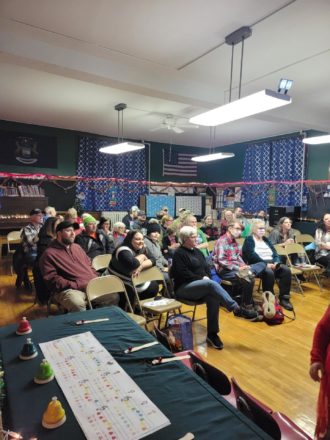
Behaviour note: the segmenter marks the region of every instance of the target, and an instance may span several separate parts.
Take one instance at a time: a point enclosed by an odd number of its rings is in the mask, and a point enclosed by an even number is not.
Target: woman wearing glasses
[[[265,235],[266,230],[264,221],[257,221],[253,223],[251,230],[251,235],[245,239],[242,250],[243,254],[243,258],[248,264],[252,264],[260,262],[264,262],[268,265],[261,276],[263,291],[270,291],[274,293],[274,284],[276,278],[278,280],[279,288],[279,298],[281,306],[287,310],[293,311],[293,307],[290,301],[291,275],[291,271],[285,264],[281,264],[281,260],[270,240]]]

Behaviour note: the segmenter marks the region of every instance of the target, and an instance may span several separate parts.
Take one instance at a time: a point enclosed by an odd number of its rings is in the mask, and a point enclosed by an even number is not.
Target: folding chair
[[[300,428],[289,418],[285,415],[279,412],[273,412],[272,416],[276,422],[277,422],[281,432],[281,440],[312,440],[312,438],[308,435]]]
[[[217,240],[212,240],[208,242],[208,249],[210,253],[213,251],[216,241]]]
[[[293,277],[297,284],[300,292],[302,294],[304,294],[301,285],[298,275],[300,275],[304,272],[298,268],[291,265],[288,266],[291,272],[292,277]],[[286,263],[288,259],[286,251],[284,247],[279,244],[275,244],[274,247],[279,256],[282,256],[286,258]]]
[[[235,239],[238,244],[242,247],[244,243],[245,239],[244,237],[240,237]]]
[[[301,234],[297,236],[296,237],[296,243],[301,244],[307,244],[315,242],[315,240],[313,236],[309,234]]]
[[[322,269],[318,266],[311,264],[308,256],[304,248],[301,244],[295,243],[285,245],[285,250],[288,260],[289,267],[296,267],[292,263],[292,255],[295,254],[302,256],[307,263],[296,266],[299,270],[301,270],[303,274],[310,274],[314,275],[316,281],[321,291],[322,289],[317,273],[321,273]]]
[[[98,255],[93,258],[92,263],[92,267],[98,272],[102,272],[107,269],[111,260],[112,256],[111,254],[104,254],[102,255]]]
[[[142,316],[134,314],[125,286],[122,280],[117,277],[113,275],[106,276],[95,278],[89,281],[86,290],[87,300],[90,308],[93,309],[92,302],[94,299],[98,298],[114,293],[123,294],[125,297],[127,305],[129,311],[128,316],[136,322],[139,326],[146,327],[146,319]]]
[[[245,415],[271,437],[275,440],[281,440],[281,431],[277,422],[272,416],[272,410],[268,407],[260,402],[248,393],[243,390],[238,384],[236,380],[232,377],[232,384],[233,388],[236,398],[236,403],[237,409]]]
[[[177,310],[181,312],[182,303],[172,298],[168,298],[168,293],[166,298],[162,297],[158,300],[148,299],[140,300],[139,295],[137,290],[137,286],[142,284],[148,281],[156,281],[162,283],[164,291],[167,292],[166,282],[165,281],[162,272],[155,266],[140,272],[141,273],[136,277],[132,276],[131,281],[132,285],[135,295],[136,301],[144,317],[146,316],[144,312],[147,312],[154,316],[154,315],[158,316],[158,326],[160,326],[163,313],[166,313],[165,327],[166,325],[169,313]],[[155,319],[156,318],[151,318],[150,321]]]

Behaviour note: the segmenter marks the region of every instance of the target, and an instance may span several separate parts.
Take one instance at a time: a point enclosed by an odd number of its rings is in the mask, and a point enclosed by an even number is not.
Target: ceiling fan
[[[159,126],[148,130],[152,132],[153,132],[164,129],[170,130],[176,133],[176,134],[180,134],[184,133],[183,127],[184,128],[198,128],[198,126],[193,124],[178,124],[178,119],[180,118],[175,118],[173,115],[167,114]]]

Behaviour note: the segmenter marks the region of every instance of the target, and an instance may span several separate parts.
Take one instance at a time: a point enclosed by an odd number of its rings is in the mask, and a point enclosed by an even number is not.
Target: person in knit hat
[[[85,230],[80,234],[76,238],[75,242],[81,246],[91,260],[98,255],[108,254],[112,254],[115,248],[113,238],[108,236],[102,229],[97,229],[97,220],[91,215],[85,215],[83,219]]]
[[[148,254],[155,258],[156,263],[156,267],[158,267],[163,273],[167,288],[168,292],[169,292],[170,296],[173,296],[173,290],[172,283],[169,276],[168,271],[168,262],[163,255],[160,244],[161,226],[157,223],[149,223],[147,226],[147,234],[144,241]]]

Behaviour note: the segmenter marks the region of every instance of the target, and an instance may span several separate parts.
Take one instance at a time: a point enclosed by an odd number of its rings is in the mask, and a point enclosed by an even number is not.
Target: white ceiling
[[[184,128],[185,132],[179,135],[164,127],[160,130],[148,131],[160,126],[167,113],[178,117],[177,126],[186,125],[190,117],[203,111],[228,102],[231,48],[224,43],[224,37],[242,26],[252,26],[252,36],[245,41],[243,69],[242,96],[267,88],[276,90],[279,79],[283,77],[294,80],[291,105],[240,121],[220,126],[216,129],[215,145],[224,145],[309,129],[330,131],[330,0],[84,0],[0,0],[0,119],[76,130],[117,137],[117,113],[113,107],[123,101],[128,107],[124,113],[124,133],[127,138],[206,147],[210,145],[210,131],[208,127]],[[235,46],[233,99],[237,98],[241,45]]]

